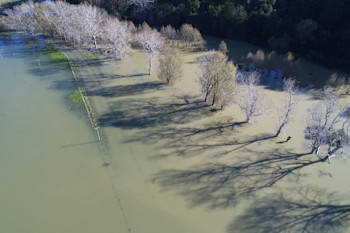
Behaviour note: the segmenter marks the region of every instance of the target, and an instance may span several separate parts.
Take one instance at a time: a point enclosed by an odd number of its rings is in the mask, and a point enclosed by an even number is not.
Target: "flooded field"
[[[103,166],[103,162],[87,120],[83,114],[70,110],[68,96],[75,88],[70,71],[65,68],[59,67],[48,61],[48,56],[42,52],[42,44],[36,44],[31,41],[26,42],[17,35],[1,35],[0,40],[0,130],[0,188],[0,232],[9,232],[127,232],[122,215],[111,184],[108,171]]]
[[[157,80],[157,70],[150,76],[146,75],[147,56],[138,50],[120,63],[104,59],[87,62],[78,50],[67,51],[79,67],[77,73],[93,102],[98,118],[102,141],[99,145],[84,114],[71,110],[67,97],[76,88],[69,70],[51,63],[43,52],[41,43],[25,42],[18,36],[1,35],[0,40],[0,111],[0,175],[0,232],[79,232],[197,233],[274,232],[318,232],[349,232],[350,188],[348,181],[350,161],[346,158],[333,159],[331,164],[319,162],[315,156],[306,153],[303,133],[307,108],[317,102],[307,93],[300,95],[301,101],[293,115],[293,120],[287,130],[277,138],[268,137],[275,132],[277,118],[272,115],[258,119],[252,124],[240,124],[245,119],[236,107],[228,108],[223,111],[216,111],[203,104],[196,75],[196,54],[187,54],[184,58],[184,78],[173,87],[164,85]],[[229,50],[238,57],[246,53],[250,45],[232,41],[227,43]],[[271,104],[278,105],[283,93],[270,90],[265,90]],[[323,69],[311,64],[304,69],[314,74]],[[288,136],[293,138],[287,143],[279,144]],[[103,167],[104,158],[110,162],[110,166]]]

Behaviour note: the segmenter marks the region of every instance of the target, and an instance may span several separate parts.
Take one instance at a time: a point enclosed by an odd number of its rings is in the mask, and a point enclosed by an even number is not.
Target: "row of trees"
[[[246,116],[245,122],[250,122],[255,117],[260,116],[267,112],[268,108],[268,103],[267,98],[264,94],[263,90],[259,87],[260,81],[260,75],[256,71],[244,73],[237,81],[236,78],[236,68],[234,65],[222,51],[211,51],[210,52],[198,58],[199,74],[199,78],[202,89],[201,90],[204,97],[204,101],[221,108],[232,104],[236,104]],[[279,126],[275,136],[277,136],[281,133],[282,129],[288,122],[293,106],[297,103],[295,96],[299,93],[294,79],[286,79],[284,82],[284,91],[286,95],[282,109],[283,114],[281,117]],[[220,49],[225,51],[224,43],[221,43]]]
[[[97,48],[99,47],[120,60],[129,53],[131,48],[131,42],[137,42],[149,56],[149,73],[152,72],[152,58],[164,49],[164,41],[170,41],[181,40],[189,44],[202,43],[200,33],[190,25],[183,25],[178,32],[170,26],[162,28],[161,33],[151,28],[145,23],[137,28],[131,22],[121,21],[108,15],[105,11],[97,7],[85,4],[73,5],[61,1],[40,3],[26,2],[7,11],[9,24],[15,29],[24,31],[32,35],[39,33],[48,36],[61,38],[66,41],[82,44],[90,44]],[[259,72],[251,72],[245,74],[236,81],[236,68],[226,55],[227,49],[226,43],[221,43],[219,51],[211,51],[198,58],[199,72],[199,79],[201,84],[204,101],[221,108],[231,104],[236,104],[246,116],[245,122],[249,122],[254,118],[267,112],[268,100],[259,86]],[[308,111],[310,112],[305,135],[308,140],[311,151],[319,156],[321,160],[328,160],[337,153],[350,144],[349,134],[350,120],[349,114],[350,104],[341,105],[337,94],[334,88],[326,87],[321,103]],[[179,50],[173,48],[166,50],[160,58],[160,65],[158,77],[169,84],[173,83],[182,76],[182,62]],[[298,90],[294,79],[286,79],[284,83],[285,98],[280,108],[279,122],[274,136],[277,137],[288,123],[293,112],[293,108],[298,101]],[[258,64],[266,58],[261,52],[249,57]],[[267,55],[269,61],[272,55]],[[287,56],[287,60],[291,58]]]
[[[100,8],[86,4],[72,5],[63,1],[45,2],[40,4],[30,1],[16,6],[11,10],[6,11],[8,23],[13,29],[23,31],[33,36],[37,34],[63,39],[64,41],[88,45],[93,44],[96,49],[99,45],[114,55],[116,59],[121,59],[127,55],[130,48],[130,44],[135,27],[129,22],[120,21],[113,17],[109,17],[106,11]]]
[[[198,58],[199,71],[199,75],[204,101],[222,108],[228,105],[234,104],[239,107],[246,117],[245,122],[250,122],[254,118],[270,112],[271,104],[259,85],[260,79],[259,73],[255,71],[246,73],[236,81],[236,74],[235,66],[227,58],[224,53],[217,51],[212,51]],[[308,110],[308,116],[306,122],[305,136],[308,148],[323,161],[330,161],[331,158],[344,152],[350,144],[350,103],[340,99],[340,91],[342,90],[327,85],[320,97],[321,101]],[[294,79],[290,78],[284,80],[283,91],[283,97],[278,108],[278,122],[276,125],[276,133],[271,137],[278,137],[290,121],[294,111],[294,108],[300,101],[299,95],[300,91]]]
[[[131,52],[131,44],[134,42],[138,43],[149,57],[149,75],[152,71],[152,61],[154,56],[158,54],[163,50],[165,41],[180,41],[181,44],[200,47],[204,46],[204,41],[199,31],[188,24],[185,24],[177,31],[170,26],[163,28],[161,33],[144,23],[137,28],[134,25],[131,21],[121,21],[114,17],[109,16],[106,11],[98,7],[87,4],[72,5],[63,1],[36,3],[29,1],[5,11],[8,16],[6,20],[9,27],[16,30],[23,31],[33,36],[39,34],[56,38],[60,38],[67,42],[72,42],[78,44],[89,45],[93,44],[95,49],[100,49],[116,59],[121,60]],[[142,4],[135,1],[132,3],[135,5]]]

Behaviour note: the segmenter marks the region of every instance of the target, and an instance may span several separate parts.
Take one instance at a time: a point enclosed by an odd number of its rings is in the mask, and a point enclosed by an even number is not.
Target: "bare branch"
[[[232,101],[239,106],[241,110],[245,113],[246,117],[246,122],[250,122],[253,117],[257,117],[262,115],[267,112],[267,98],[262,91],[262,90],[257,87],[260,81],[259,74],[256,72],[252,72],[242,77],[240,85],[237,87],[237,91]]]
[[[277,138],[282,131],[284,127],[288,124],[294,105],[298,103],[299,101],[300,100],[296,98],[296,95],[300,92],[299,88],[296,87],[296,80],[291,78],[287,79],[285,79],[284,82],[283,90],[286,95],[285,99],[282,101],[284,102],[281,110],[284,114],[279,117],[279,125],[275,135]]]

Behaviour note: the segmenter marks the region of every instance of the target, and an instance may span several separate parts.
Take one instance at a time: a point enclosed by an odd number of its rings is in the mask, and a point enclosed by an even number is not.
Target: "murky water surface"
[[[147,60],[145,55],[137,51],[121,63],[105,60],[88,64],[77,50],[69,51],[70,56],[81,66],[76,73],[82,81],[95,107],[103,142],[99,147],[83,112],[71,107],[66,97],[76,88],[69,70],[51,63],[42,48],[42,43],[25,40],[19,36],[2,34],[0,38],[0,140],[0,232],[87,232],[189,233],[236,232],[300,232],[305,225],[310,232],[347,232],[349,225],[348,217],[350,212],[349,162],[346,158],[333,159],[332,164],[319,163],[313,155],[307,155],[303,142],[304,119],[308,106],[312,106],[316,101],[307,93],[301,96],[303,102],[296,107],[293,120],[286,133],[277,138],[268,138],[274,131],[277,119],[272,116],[260,118],[253,124],[239,124],[244,118],[237,108],[229,108],[224,111],[215,111],[201,102],[200,91],[196,78],[195,53],[184,56],[184,78],[171,88],[157,81],[157,69],[152,76],[146,75]],[[237,58],[257,47],[232,41],[227,42],[229,49]],[[280,92],[265,90],[272,104],[278,104],[283,96]],[[322,68],[305,63],[306,72],[319,73]],[[288,143],[280,144],[287,136],[293,137]],[[102,166],[105,160],[111,161],[109,167]],[[217,43],[213,37],[211,43]]]
[[[119,210],[107,171],[104,167],[99,151],[84,115],[70,109],[70,104],[67,97],[75,88],[70,71],[51,63],[42,51],[42,45],[24,39],[17,35],[0,35],[0,42],[0,110],[0,210],[0,232],[118,232],[118,230],[125,230]]]

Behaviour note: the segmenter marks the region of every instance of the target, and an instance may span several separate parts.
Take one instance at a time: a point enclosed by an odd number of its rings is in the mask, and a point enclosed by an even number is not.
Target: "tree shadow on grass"
[[[214,163],[206,163],[198,165],[186,170],[171,169],[161,171],[155,175],[153,181],[159,184],[166,189],[174,189],[181,193],[189,202],[190,206],[195,206],[204,205],[210,208],[227,208],[236,205],[240,199],[250,197],[260,190],[273,187],[278,182],[284,179],[288,176],[294,176],[294,178],[298,178],[303,175],[300,171],[303,168],[319,162],[321,160],[311,160],[307,153],[303,154],[298,154],[287,151],[283,151],[275,150],[276,151],[262,153],[260,152],[249,151],[250,157],[242,157],[232,164]]]
[[[274,195],[255,201],[245,212],[245,213],[233,221],[228,227],[228,232],[233,233],[237,232],[244,233],[292,233],[296,232],[301,233],[324,233],[328,232],[337,233],[346,233],[350,226],[350,204],[343,204],[344,200],[348,200],[349,197],[341,196],[328,192],[324,189],[319,189],[308,186],[292,192],[293,197],[287,199],[286,195]]]

